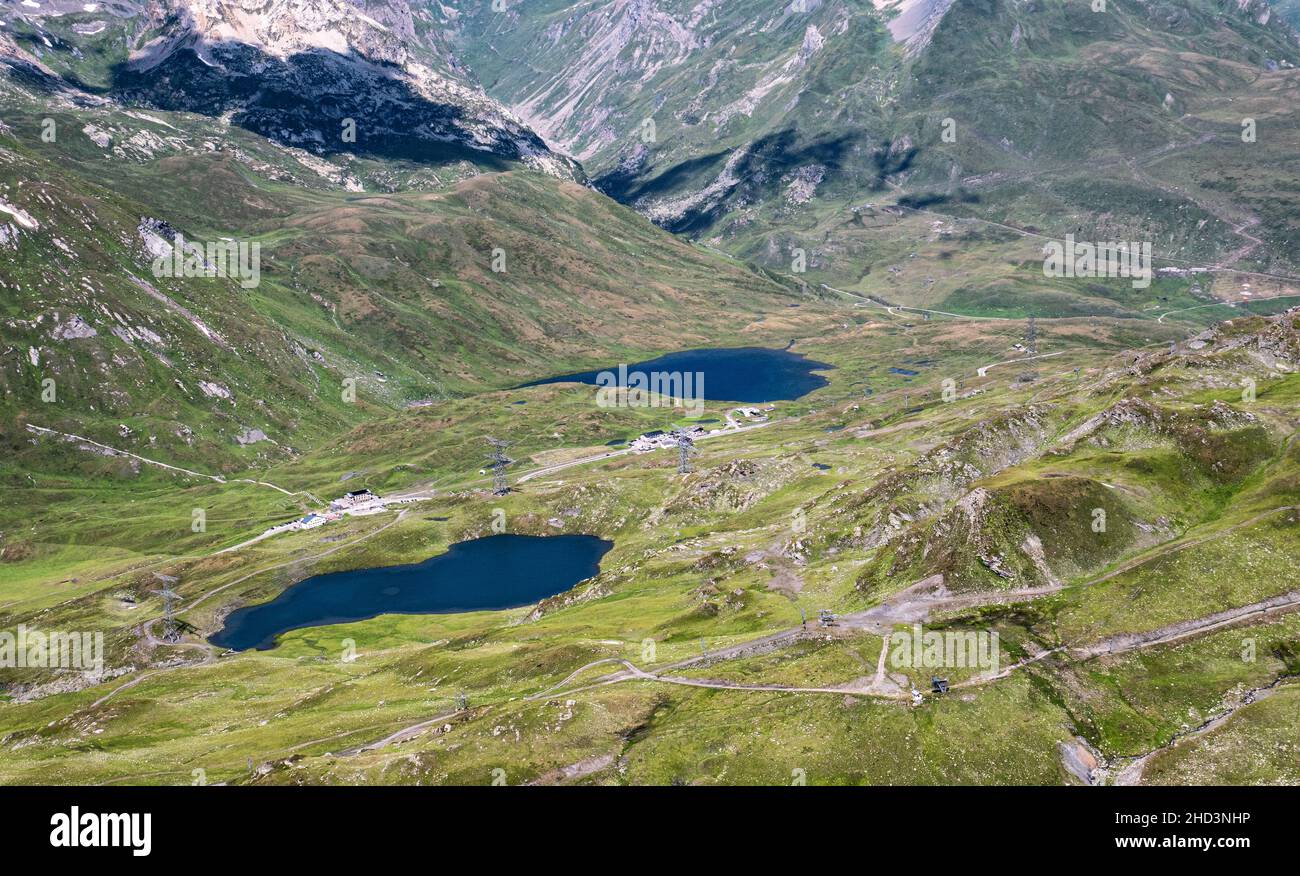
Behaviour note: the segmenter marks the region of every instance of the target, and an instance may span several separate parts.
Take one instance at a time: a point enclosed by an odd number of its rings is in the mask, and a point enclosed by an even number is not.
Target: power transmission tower
[[[1036,318],[1033,316],[1029,316],[1028,321],[1025,338],[1025,345],[1028,352],[1035,355],[1038,352],[1037,339],[1037,331]]]
[[[678,449],[679,457],[678,473],[683,474],[690,472],[689,455],[698,452],[694,445],[694,440],[686,429],[676,429],[672,433]]]
[[[503,441],[487,435],[486,439],[493,449],[489,457],[492,463],[494,484],[493,495],[505,495],[510,492],[507,478],[506,467],[515,461],[507,456],[504,451],[509,446],[509,442]]]
[[[164,604],[164,616],[162,641],[168,643],[175,643],[181,640],[181,625],[175,616],[175,606],[181,596],[164,584],[163,589],[150,591],[162,597]]]

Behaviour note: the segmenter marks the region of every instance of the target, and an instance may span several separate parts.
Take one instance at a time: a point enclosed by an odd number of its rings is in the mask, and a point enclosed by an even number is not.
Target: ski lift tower
[[[492,463],[494,484],[493,495],[507,495],[510,491],[507,478],[506,467],[515,461],[505,454],[505,450],[510,443],[490,436],[486,436],[487,441],[493,449],[489,457]]]

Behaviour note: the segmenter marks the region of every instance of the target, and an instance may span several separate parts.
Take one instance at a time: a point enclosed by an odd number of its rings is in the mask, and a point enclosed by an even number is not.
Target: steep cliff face
[[[150,0],[146,12],[157,22],[175,14],[188,20],[188,35],[206,43],[237,42],[260,48],[268,54],[282,57],[317,47],[343,53],[353,51],[371,60],[399,65],[447,60],[431,34],[418,34],[410,7],[406,2],[368,2],[364,0]],[[151,41],[151,45],[166,42],[162,37]]]
[[[41,6],[21,12],[10,62],[40,64],[71,81],[130,103],[227,117],[231,122],[284,143],[322,153],[340,152],[424,161],[467,160],[493,169],[513,161],[558,177],[577,178],[582,174],[574,162],[551,152],[542,140],[513,114],[484,93],[470,72],[459,64],[437,31],[404,0],[127,0],[108,9],[92,3],[74,7]]]
[[[497,14],[488,5],[458,2],[437,5],[437,12],[465,63],[474,69],[490,93],[512,107],[553,145],[580,160],[602,189],[671,229],[690,232],[738,204],[778,196],[789,186],[814,189],[828,168],[856,164],[846,153],[873,138],[891,77],[885,57],[893,40],[871,3],[864,0],[795,0],[784,5],[750,0],[722,3],[715,0],[617,0],[601,5],[522,3]]]
[[[491,4],[452,0],[429,7],[457,52],[494,97],[511,107],[554,146],[581,161],[600,189],[671,230],[687,233],[776,269],[794,245],[813,249],[829,283],[849,283],[861,278],[861,258],[834,263],[831,253],[854,248],[855,205],[888,201],[1045,229],[1050,218],[1071,215],[1072,231],[1133,234],[1181,257],[1224,259],[1244,243],[1229,229],[1256,216],[1269,244],[1249,251],[1256,268],[1285,257],[1286,222],[1270,216],[1270,191],[1291,185],[1285,162],[1293,110],[1277,100],[1294,88],[1300,45],[1278,11],[1261,0],[1193,0],[1109,5],[1103,10],[1065,0],[797,0],[782,4],[745,0],[616,0],[601,4],[524,0],[496,12]],[[1244,214],[1228,217],[1212,180],[1230,174],[1262,178]],[[1224,120],[1237,117],[1288,121],[1250,152],[1230,148],[1241,138]],[[1154,159],[1173,149],[1211,183],[1202,190],[1170,177]]]

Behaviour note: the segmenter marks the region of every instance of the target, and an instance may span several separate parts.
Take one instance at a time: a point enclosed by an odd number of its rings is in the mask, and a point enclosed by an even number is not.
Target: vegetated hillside
[[[87,489],[62,488],[95,503],[42,523],[40,536],[6,529],[0,572],[6,587],[5,622],[107,631],[107,667],[98,679],[31,669],[6,678],[0,773],[10,782],[185,778],[199,761],[219,781],[259,783],[485,782],[497,763],[517,782],[545,781],[557,770],[577,781],[739,783],[777,781],[772,753],[806,762],[819,782],[1101,782],[1187,725],[1234,707],[1294,668],[1295,614],[1252,612],[1235,629],[1210,626],[1221,615],[1266,599],[1285,609],[1300,526],[1300,446],[1296,445],[1300,310],[1267,320],[1243,315],[1176,344],[1111,356],[1073,345],[1033,380],[944,363],[966,385],[949,401],[931,379],[896,384],[867,398],[848,379],[823,389],[815,410],[701,445],[692,473],[677,475],[672,455],[621,456],[529,480],[504,497],[463,486],[394,512],[276,536],[245,549],[216,554],[209,543],[283,497],[229,507],[226,487],[181,485],[162,493],[158,478],[140,477],[146,507]],[[461,540],[490,534],[499,508],[513,533],[595,532],[615,541],[597,576],[550,600],[513,611],[383,617],[286,633],[275,649],[204,659],[205,639],[233,608],[267,600],[311,574],[421,560]],[[563,428],[554,450],[569,450],[592,429],[635,428],[649,412],[591,412],[590,393],[551,384],[457,400],[360,426],[329,449],[277,466],[272,481],[349,482],[388,484],[394,459],[430,465],[449,454],[462,475],[471,457],[448,443],[511,422],[526,454]],[[890,608],[902,591],[925,581],[954,595],[923,620],[928,629],[1000,633],[1003,674],[984,680],[976,668],[942,669],[959,688],[912,705],[911,687],[926,692],[932,669],[891,665],[883,637],[912,619]],[[153,571],[177,577],[192,628],[176,646],[143,634],[160,614]],[[187,522],[189,506],[214,502],[209,534],[168,541],[158,532]],[[109,526],[96,518],[115,510],[124,553],[77,554]],[[870,546],[865,539],[886,501],[913,516]],[[1062,768],[1062,746],[1090,746],[1095,770]],[[943,325],[908,329],[927,359]],[[1271,759],[1268,775],[1294,781],[1295,764]],[[858,344],[876,343],[908,345],[880,327]],[[996,603],[1029,586],[1041,589],[1032,602]],[[657,676],[616,677],[623,659]],[[370,746],[405,727],[417,728],[400,744]],[[811,621],[822,607],[841,615],[830,628]],[[1240,659],[1243,636],[1258,643],[1258,660]],[[357,661],[338,660],[342,640],[356,643]]]
[[[486,387],[508,386],[564,368],[677,348],[694,338],[748,337],[751,324],[784,312],[794,292],[775,282],[673,237],[638,215],[586,187],[527,170],[481,175],[466,169],[427,179],[428,192],[359,193],[348,168],[195,115],[128,110],[112,102],[83,103],[7,80],[2,82],[5,125],[0,131],[0,281],[5,289],[3,385],[9,447],[27,443],[26,421],[175,463],[209,462],[201,471],[285,457],[382,410]],[[259,277],[246,289],[236,277],[158,277],[153,260],[168,255],[177,232],[193,243],[225,241],[260,246]],[[764,331],[769,342],[785,336],[779,320]],[[45,117],[54,122],[54,142],[40,139]],[[46,379],[55,381],[55,401],[42,401]],[[383,162],[372,162],[373,175],[385,174]]]
[[[730,89],[739,155],[753,190],[723,184],[687,205],[718,240],[780,266],[802,241],[826,279],[841,270],[877,298],[816,296],[689,245],[597,193],[491,151],[337,152],[293,99],[285,132],[251,92],[214,93],[187,40],[217,18],[165,23],[157,77],[113,93],[116,42],[56,45],[59,27],[137,37],[134,5],[118,21],[54,0],[62,16],[22,17],[0,87],[1,484],[16,498],[0,512],[0,626],[104,631],[108,654],[100,674],[29,667],[0,679],[0,781],[189,782],[197,765],[222,783],[484,782],[504,768],[511,782],[784,783],[796,767],[816,783],[1092,781],[1296,673],[1295,558],[1300,552],[1300,310],[1267,320],[1243,314],[1187,338],[1181,322],[1136,319],[1206,306],[1171,279],[1140,291],[1124,283],[1045,281],[1015,231],[919,211],[1003,209],[1024,225],[1063,212],[1094,233],[1239,236],[1221,263],[1250,262],[1290,220],[1289,157],[1269,156],[1249,179],[1235,169],[1240,106],[1262,107],[1260,132],[1285,140],[1294,71],[1243,50],[1242,29],[1264,27],[1258,7],[1227,7],[1212,28],[1203,5],[1153,9],[1162,35],[1186,27],[1187,82],[1166,85],[1179,68],[1133,11],[1116,11],[1130,31],[1062,45],[1060,24],[1077,13],[1061,5],[907,4],[885,30],[865,6],[832,3],[759,10],[739,24],[723,3],[692,6],[699,27],[741,27],[752,41],[731,52],[720,29],[700,42],[721,78],[695,84],[706,134],[709,88]],[[395,616],[288,632],[271,653],[222,654],[206,641],[234,608],[268,600],[312,574],[422,560],[499,527],[518,534],[597,533],[615,542],[596,576],[538,604],[504,612]],[[535,377],[683,346],[780,340],[836,365],[827,386],[751,428],[703,440],[684,475],[670,452],[614,455],[603,442],[682,422],[678,409],[599,409],[589,388],[549,384],[493,393]],[[246,85],[244,62],[269,60],[269,83],[282,95],[308,78],[342,85],[322,124],[356,109],[354,85],[396,107],[336,46],[359,39],[378,58],[409,44],[351,14],[380,4],[254,3],[240,9],[306,10],[338,26],[264,33],[255,15],[240,49],[207,52]],[[920,584],[958,600],[933,604],[928,625],[1002,634],[1003,676],[958,667],[953,695],[922,695],[930,670],[887,665],[886,635],[916,619],[895,600]],[[952,109],[944,81],[985,93],[995,57],[1086,107],[1059,141],[1037,141],[1033,114],[1007,113],[1031,151],[962,140],[969,125],[997,122],[983,103],[974,122]],[[1294,723],[1255,710],[1258,726],[1220,756],[1157,757],[1158,777],[1296,782]],[[879,119],[882,136],[842,176],[819,151],[774,174],[803,140],[765,139],[786,117],[757,109],[795,97],[818,120]],[[546,23],[546,40],[586,21],[636,36],[648,21],[675,42],[586,39],[620,76],[667,46],[692,44],[656,2],[617,3]],[[851,88],[861,57],[820,66],[844,9],[871,58],[906,72],[868,114],[838,116],[833,92],[798,92],[804,70]],[[179,230],[190,239],[261,244],[261,282],[159,276],[150,265]],[[1092,117],[1130,86],[1138,113],[1133,198],[1104,218],[1073,170],[1094,156],[1098,175],[1127,162],[1124,141]],[[422,493],[398,509],[240,543],[360,485]],[[514,489],[502,497],[483,489],[483,434],[512,439]],[[682,156],[655,170],[643,210],[678,191],[661,174],[714,181],[716,165]],[[963,320],[893,307],[896,290],[1013,319]],[[968,69],[944,71],[932,53],[971,9]],[[181,643],[161,642],[158,573],[183,595]],[[956,119],[962,168],[925,141],[929,107]],[[1046,303],[1065,318],[1043,328],[1041,361],[1023,349],[1020,320]],[[1094,93],[1059,72],[1072,63],[1084,81],[1103,64],[1156,78],[1120,82],[1107,67]],[[1213,122],[1188,148],[1160,145],[1178,126]],[[1162,215],[1147,197],[1174,187],[1186,210]],[[700,72],[670,50],[655,76]],[[450,54],[415,62],[460,77]],[[1165,92],[1174,99],[1170,116],[1141,116]],[[447,134],[446,119],[417,115],[421,131]],[[1248,625],[1258,660],[1241,659],[1242,629]],[[1205,43],[1239,58],[1208,66]],[[840,613],[842,624],[815,626],[818,609]],[[1014,110],[1020,80],[998,84]],[[190,2],[202,14],[234,5]]]
[[[1269,16],[1266,5],[1191,2],[1148,7],[1111,3],[1104,14],[1072,2],[1021,7],[1001,3],[955,2],[912,68],[900,105],[899,132],[917,148],[909,177],[901,181],[915,199],[940,204],[955,203],[1060,237],[1070,230],[1086,239],[1150,240],[1158,254],[1175,259],[1261,267],[1291,265],[1288,243],[1300,222],[1288,195],[1298,185],[1294,155],[1300,51],[1296,33]],[[944,146],[935,127],[943,116],[956,121],[955,142]],[[1243,140],[1243,119],[1254,120],[1254,141]],[[1230,233],[1246,224],[1254,237]]]
[[[1291,405],[1300,353],[1296,310],[1270,321],[1247,318],[1205,331],[1161,354],[1130,354],[1092,379],[1092,388],[995,415],[965,429],[907,465],[892,470],[865,492],[829,496],[824,537],[830,544],[878,549],[857,580],[864,593],[890,592],[903,584],[937,575],[954,592],[1053,586],[1104,570],[1122,558],[1171,539],[1199,523],[1221,517],[1234,502],[1250,508],[1262,466],[1282,463],[1265,478],[1276,485],[1294,476],[1285,458],[1297,425]],[[1239,404],[1203,401],[1205,395],[1239,387],[1244,394]]]
[[[493,93],[582,160],[601,187],[670,228],[691,233],[772,267],[790,265],[788,237],[833,259],[838,221],[853,225],[853,208],[866,200],[992,218],[1061,238],[1150,240],[1158,254],[1195,263],[1226,262],[1254,268],[1294,268],[1291,245],[1298,223],[1288,194],[1300,186],[1295,164],[1300,51],[1295,34],[1263,5],[1189,0],[1154,5],[1111,3],[1104,13],[1066,0],[1028,4],[981,0],[903,6],[878,15],[871,3],[831,0],[806,5],[643,3],[626,0],[593,10],[571,4],[523,3],[501,14],[475,3],[443,7],[459,53]],[[860,276],[861,262],[843,258],[826,268],[839,281]],[[1242,143],[1242,119],[1256,119],[1257,139]],[[653,120],[653,141],[642,134]]]
[[[1275,11],[1294,28],[1300,31],[1300,4],[1293,0],[1270,0],[1269,5]]]

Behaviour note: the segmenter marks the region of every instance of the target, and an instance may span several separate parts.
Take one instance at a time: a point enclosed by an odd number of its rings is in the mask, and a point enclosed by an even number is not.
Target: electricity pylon
[[[506,469],[514,460],[507,456],[504,451],[509,446],[509,442],[500,440],[488,435],[486,439],[493,449],[489,457],[492,463],[494,484],[493,495],[506,495],[510,490],[508,483]]]
[[[181,640],[181,627],[175,616],[175,606],[181,597],[166,585],[160,590],[149,591],[162,597],[164,604],[163,630],[162,641],[168,643],[175,643]]]
[[[686,429],[677,429],[672,432],[679,454],[678,473],[684,474],[690,472],[689,458],[690,454],[698,452],[694,445],[694,440]]]

